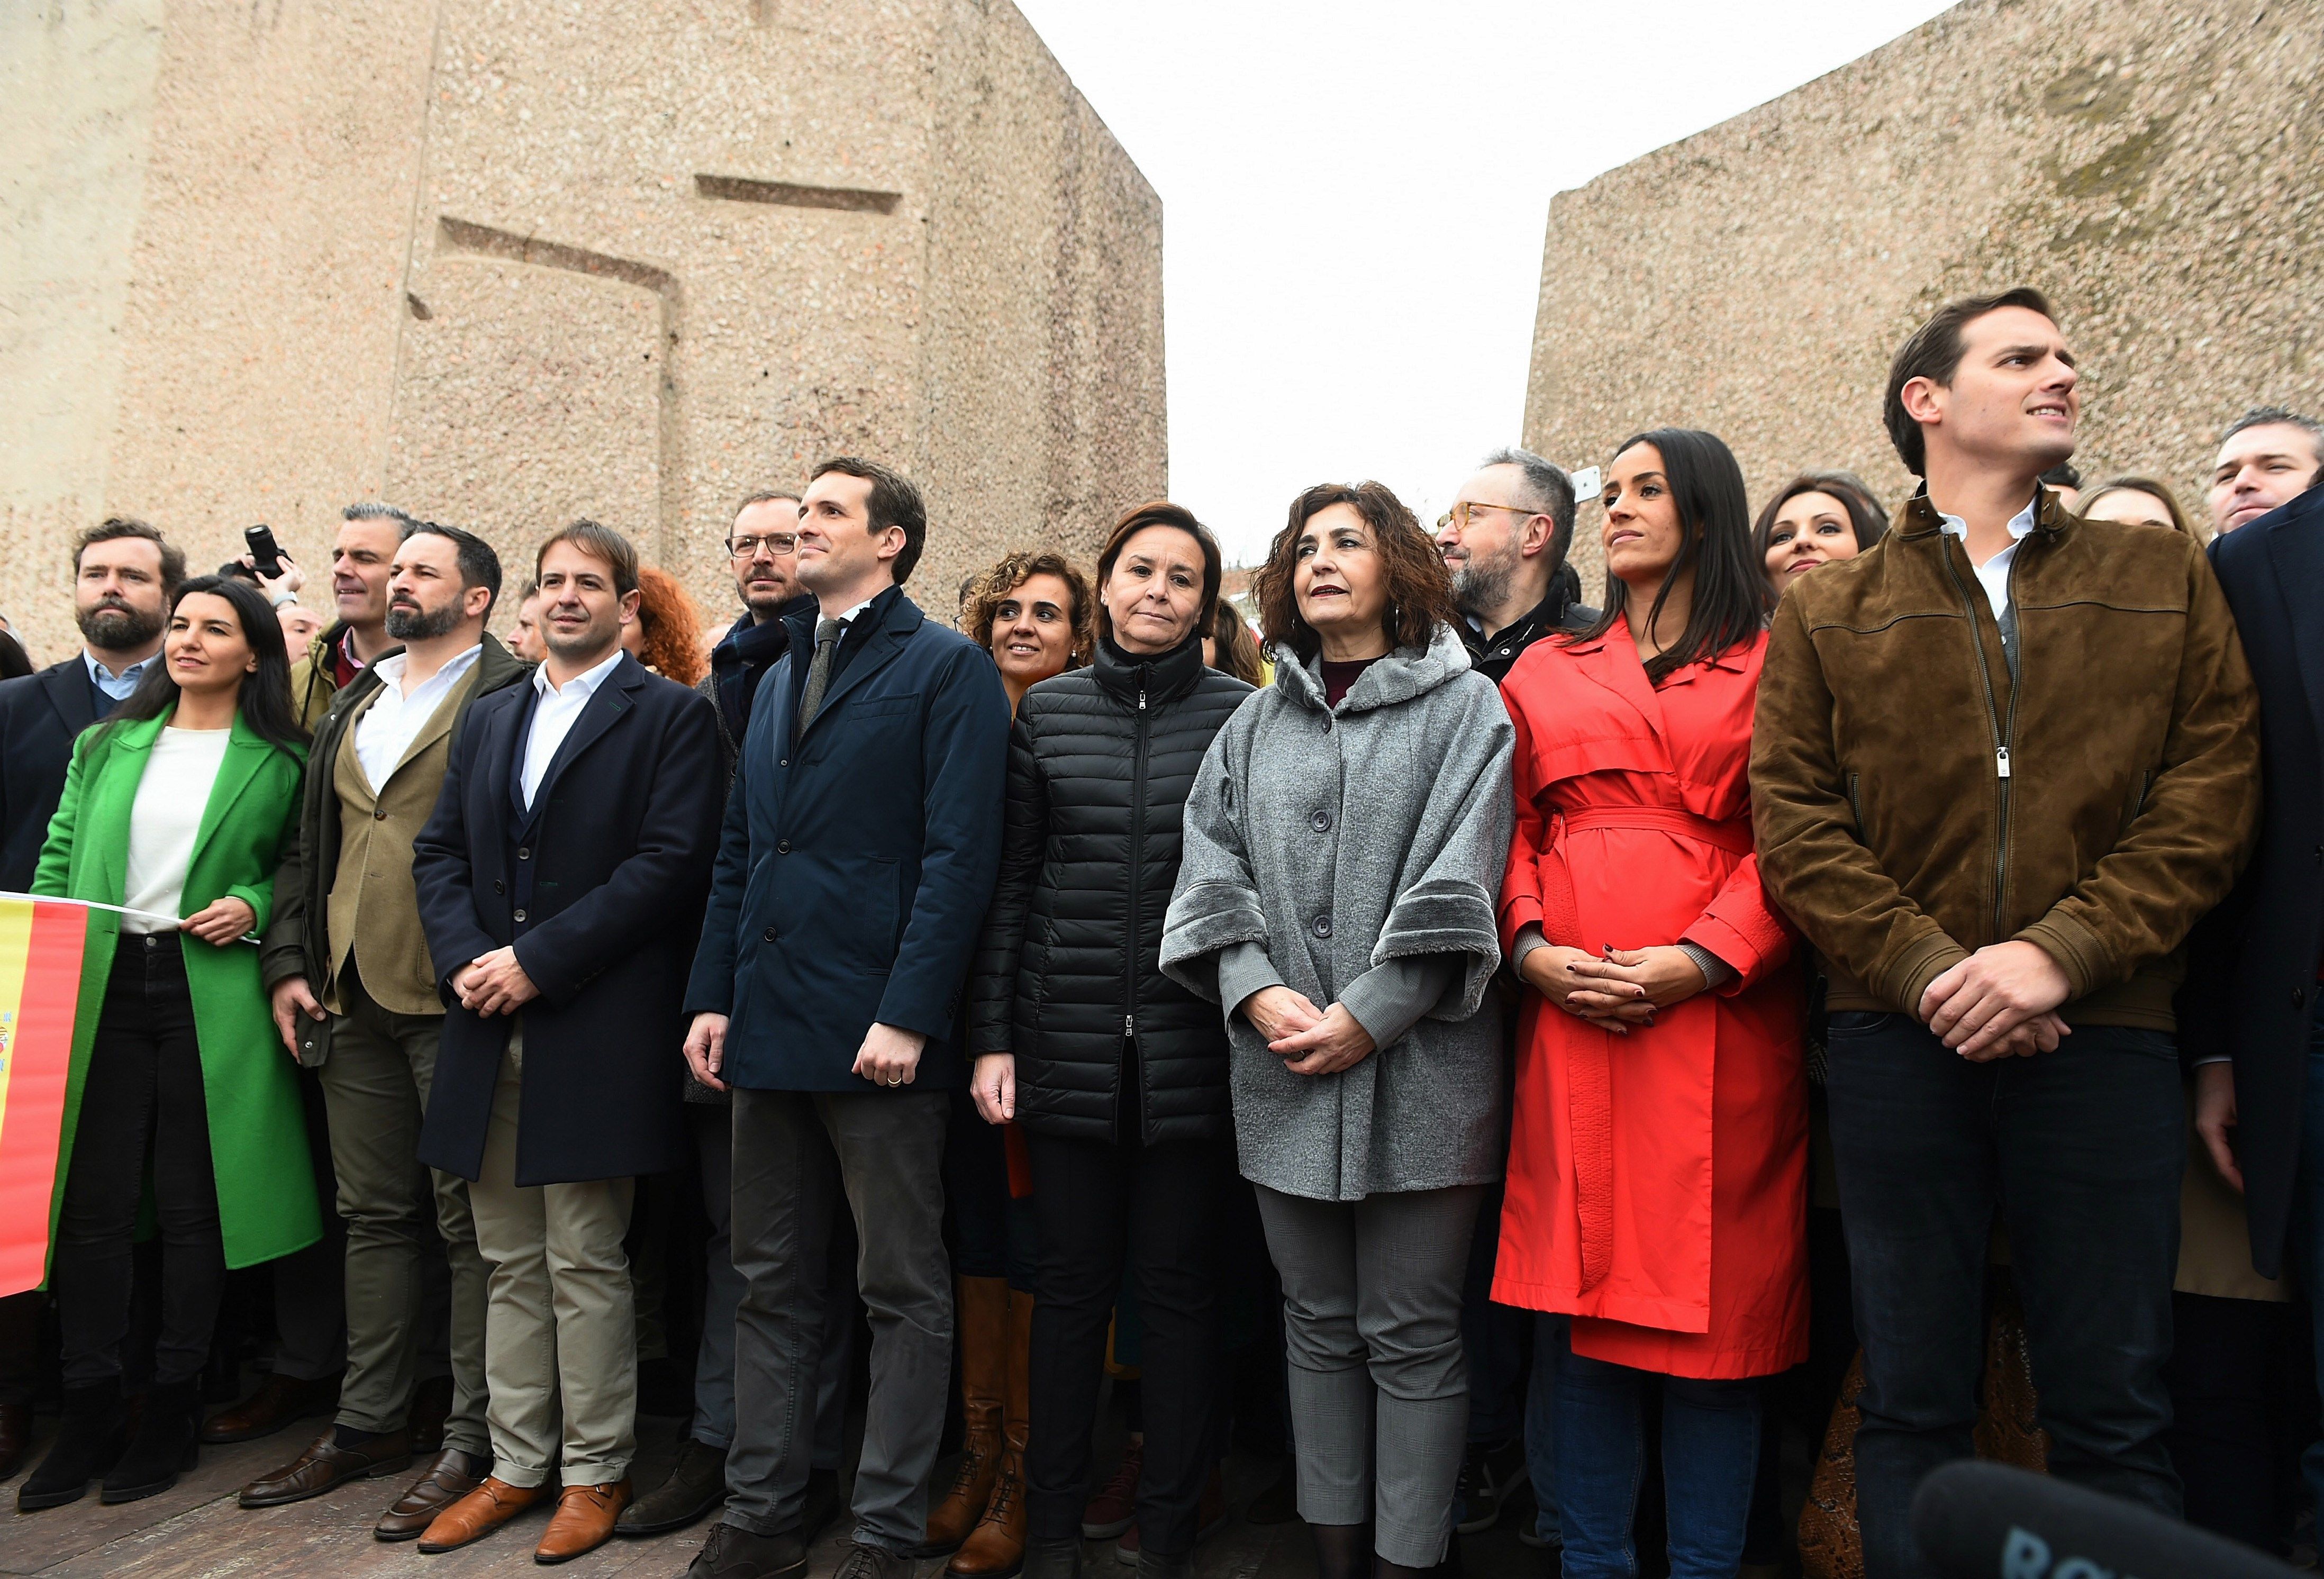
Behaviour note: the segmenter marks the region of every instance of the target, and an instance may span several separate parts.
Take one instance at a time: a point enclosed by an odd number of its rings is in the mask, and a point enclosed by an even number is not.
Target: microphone
[[[2300,1571],[2253,1548],[2184,1524],[2144,1506],[1999,1464],[1964,1460],[1943,1466],[1923,1479],[1912,1502],[1911,1528],[1923,1552],[1946,1579],[2285,1579]]]

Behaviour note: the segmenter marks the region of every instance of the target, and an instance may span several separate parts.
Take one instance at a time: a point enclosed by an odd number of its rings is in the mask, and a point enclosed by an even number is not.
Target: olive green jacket
[[[214,946],[184,936],[185,966],[203,1068],[205,1099],[226,1265],[236,1269],[280,1257],[318,1240],[321,1227],[296,1070],[272,1022],[257,947],[246,941]],[[256,913],[253,933],[263,933],[272,916],[274,873],[299,808],[303,760],[268,744],[238,716],[202,820],[183,890],[181,914],[192,915],[224,896],[244,900]],[[132,808],[162,718],[88,731],[78,741],[32,885],[34,893],[118,905],[124,901]],[[51,1243],[69,1166],[90,1055],[119,935],[120,915],[92,910],[88,925],[51,1213]]]

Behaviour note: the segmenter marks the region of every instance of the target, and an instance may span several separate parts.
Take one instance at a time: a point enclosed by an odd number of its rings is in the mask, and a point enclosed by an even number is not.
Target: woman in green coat
[[[126,908],[129,913],[91,910],[52,1202],[50,1275],[60,1307],[65,1387],[62,1422],[49,1455],[19,1489],[23,1511],[76,1501],[100,1473],[106,1503],[165,1491],[194,1462],[199,1383],[226,1270],[274,1259],[317,1240],[320,1224],[294,1069],[271,1024],[257,950],[244,939],[268,925],[279,849],[298,811],[306,737],[291,716],[285,647],[276,618],[255,591],[236,581],[200,577],[179,589],[160,661],[113,716],[80,736],[34,878],[34,892]],[[153,1381],[134,1436],[121,1449],[120,1349],[129,1318],[132,1250],[149,1159],[162,1249],[161,1317]]]

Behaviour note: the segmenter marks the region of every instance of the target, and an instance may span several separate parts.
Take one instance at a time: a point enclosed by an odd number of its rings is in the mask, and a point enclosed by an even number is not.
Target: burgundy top
[[[1361,674],[1379,659],[1370,659],[1342,662],[1323,660],[1321,665],[1328,706],[1337,706]]]

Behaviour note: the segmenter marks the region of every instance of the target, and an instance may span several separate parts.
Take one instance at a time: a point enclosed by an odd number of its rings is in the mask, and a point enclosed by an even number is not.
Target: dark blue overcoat
[[[872,1088],[850,1070],[874,1021],[927,1036],[914,1089],[961,1087],[967,1070],[954,1039],[966,969],[998,876],[1010,708],[993,661],[966,638],[933,623],[901,593],[877,600],[862,617],[879,621],[839,672],[805,735],[794,742],[795,674],[811,661],[815,612],[790,615],[791,650],[761,680],[736,771],[687,1009],[730,1015],[724,1073],[728,1083],[756,1090],[862,1092]]]

